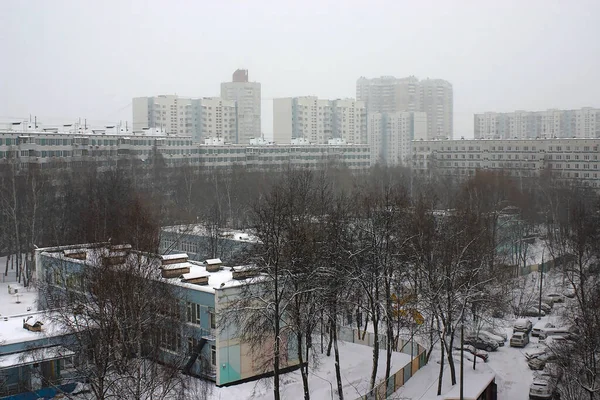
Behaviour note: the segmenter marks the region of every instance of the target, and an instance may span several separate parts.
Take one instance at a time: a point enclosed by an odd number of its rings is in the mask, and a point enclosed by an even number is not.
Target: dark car
[[[467,352],[479,358],[485,362],[487,362],[489,355],[487,351],[483,350],[476,349],[474,346],[465,344],[463,348],[465,352]],[[460,350],[460,346],[453,347],[457,350]]]
[[[468,336],[464,341],[464,343],[472,346],[477,349],[484,350],[488,352],[495,351],[497,350],[499,346],[497,342],[479,337],[473,336]]]

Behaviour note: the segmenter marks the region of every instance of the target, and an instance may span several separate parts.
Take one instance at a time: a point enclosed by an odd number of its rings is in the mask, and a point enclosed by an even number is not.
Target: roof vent
[[[208,259],[203,263],[207,266],[206,267],[207,272],[217,272],[221,269],[222,265],[222,261],[218,258],[214,259]]]
[[[41,332],[43,323],[39,321],[37,321],[33,324],[29,324],[27,321],[31,318],[31,316],[26,319],[23,319],[23,328],[30,331],[35,332]]]
[[[67,257],[80,260],[85,260],[87,254],[85,249],[71,249],[69,250],[64,250],[63,253],[65,257]]]
[[[232,278],[238,280],[244,280],[249,278],[254,277],[259,275],[259,271],[257,269],[253,268],[243,268],[243,267],[237,270],[236,270],[232,268]]]

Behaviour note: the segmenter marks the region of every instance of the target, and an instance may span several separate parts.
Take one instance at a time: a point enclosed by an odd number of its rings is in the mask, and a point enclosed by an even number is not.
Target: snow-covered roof
[[[158,256],[150,255],[132,250],[127,257],[132,258],[132,262],[138,262],[138,258],[141,257],[142,262],[146,262],[149,268],[153,268],[167,270],[175,270],[183,268],[189,268],[189,273],[184,274],[171,278],[156,278],[163,279],[169,283],[185,287],[191,289],[214,294],[216,289],[243,285],[246,280],[240,279],[233,279],[233,270],[229,267],[224,267],[217,271],[212,272],[207,271],[206,267],[212,265],[188,260],[188,261],[162,265],[161,260],[176,260],[187,258],[187,254],[183,253]],[[86,260],[72,259],[67,257],[63,254],[62,249],[55,248],[39,249],[42,255],[60,259],[67,258],[71,262],[89,265],[97,265],[101,258],[111,253],[107,248],[96,244],[90,245],[82,245],[81,249],[86,252]],[[208,284],[204,285],[185,282],[183,280],[203,277],[208,276]],[[220,259],[207,260],[214,263],[220,263]],[[71,245],[70,249],[74,249]]]
[[[50,316],[42,312],[35,312],[22,315],[18,315],[0,318],[0,345],[31,341],[50,337],[59,336],[63,333],[56,322]],[[41,332],[33,332],[23,328],[23,320],[32,317],[27,322],[32,325],[38,321],[44,324]]]
[[[161,259],[164,260],[171,260],[184,258],[188,258],[188,255],[185,253],[179,253],[177,254],[173,254],[161,255]]]
[[[205,260],[205,262],[207,265],[211,265],[222,264],[222,261],[218,258],[214,259],[209,259]]]
[[[161,268],[165,270],[174,270],[179,269],[186,268],[190,267],[190,264],[187,262],[184,262],[180,263],[175,263],[166,265],[162,265]]]
[[[38,363],[42,361],[47,361],[69,357],[75,354],[73,351],[61,346],[55,346],[51,347],[47,347],[29,350],[0,356],[0,370],[16,366],[20,366]]]
[[[203,236],[211,236],[215,234],[209,231],[203,224],[190,224],[188,225],[178,225],[161,227],[162,231],[183,234]],[[255,243],[259,241],[258,237],[250,230],[239,230],[223,229],[218,231],[218,238],[244,242]]]

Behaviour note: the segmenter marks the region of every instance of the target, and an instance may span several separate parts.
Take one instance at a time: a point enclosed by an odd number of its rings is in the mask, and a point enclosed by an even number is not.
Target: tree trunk
[[[379,342],[378,319],[374,310],[376,306],[374,303],[373,307],[372,312],[373,317],[372,318],[374,333],[373,353],[372,362],[372,372],[370,380],[370,391],[375,387],[378,367],[379,355]]]
[[[308,378],[308,357],[305,361],[303,354],[302,335],[297,333],[297,351],[299,359],[301,376],[302,378],[304,398],[305,400],[309,400],[310,396]],[[306,360],[306,365],[305,363]]]
[[[339,354],[337,339],[337,326],[335,320],[332,320],[332,334],[334,347],[335,367],[338,396],[339,400],[343,400],[343,390],[340,365]]]
[[[443,379],[444,363],[444,358],[445,354],[444,349],[445,351],[444,339],[442,339],[441,348],[440,368],[439,373],[438,380],[438,384],[437,395],[439,396],[441,395]]]

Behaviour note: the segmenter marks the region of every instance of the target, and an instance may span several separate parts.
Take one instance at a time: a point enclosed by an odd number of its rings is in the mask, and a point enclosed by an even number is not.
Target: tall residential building
[[[391,76],[369,79],[364,77],[358,78],[356,87],[357,99],[365,102],[369,114],[374,112],[385,113],[400,112],[404,111],[423,112],[427,113],[427,139],[453,137],[453,88],[449,82],[439,79],[426,79],[420,81],[414,76],[399,79]]]
[[[141,130],[145,128],[155,128],[171,134],[192,136],[197,127],[192,110],[192,99],[188,98],[182,98],[175,95],[160,95],[158,96],[133,98],[132,102],[133,116],[133,130]]]
[[[141,130],[145,128],[153,128],[169,134],[192,137],[194,141],[199,142],[206,138],[220,138],[229,143],[237,143],[238,137],[237,129],[236,102],[215,97],[197,98],[186,98],[175,95],[158,95],[160,96],[134,98],[132,102],[133,114],[133,130]]]
[[[425,112],[394,112],[392,113],[373,113],[368,115],[368,135],[372,158],[371,159],[373,164],[378,163],[390,165],[409,165],[411,158],[411,141],[426,139],[427,133],[427,118]]]
[[[237,143],[237,134],[236,111],[235,101],[227,100],[217,97],[206,97],[208,98],[196,99],[193,100],[193,106],[197,117],[198,125],[197,134],[193,138],[196,142],[206,138],[217,138],[221,139],[226,143]]]
[[[290,143],[292,139],[303,139],[311,143],[320,144],[327,143],[330,138],[340,138],[349,143],[367,143],[366,109],[363,102],[352,99],[341,99],[333,100],[319,99],[313,95],[304,97],[284,98],[273,99],[273,123],[274,141],[281,144]]]
[[[474,138],[479,139],[508,139],[547,138],[600,138],[600,109],[587,107],[576,110],[563,110],[553,109],[545,111],[518,111],[506,113],[487,112],[474,115]]]
[[[262,136],[261,127],[261,84],[257,82],[248,82],[248,70],[238,70],[233,73],[232,82],[227,82],[221,83],[221,98],[235,102],[237,109],[236,111],[237,115],[238,132],[237,143],[248,144],[252,138],[258,138]]]

